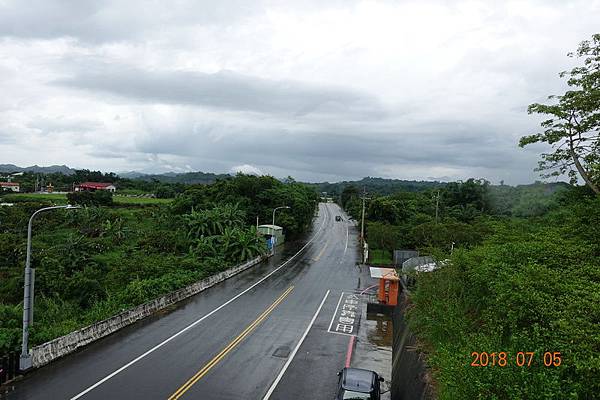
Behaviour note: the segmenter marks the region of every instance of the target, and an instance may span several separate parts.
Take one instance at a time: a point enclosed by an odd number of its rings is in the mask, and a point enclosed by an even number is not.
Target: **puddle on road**
[[[390,317],[382,314],[367,314],[367,321],[365,325],[366,331],[366,337],[369,343],[371,343],[379,347],[389,347],[391,350],[393,338],[392,321]]]

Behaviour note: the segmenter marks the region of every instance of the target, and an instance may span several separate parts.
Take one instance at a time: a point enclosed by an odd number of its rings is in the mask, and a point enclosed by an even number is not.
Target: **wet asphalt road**
[[[73,354],[29,374],[22,380],[15,383],[10,393],[1,398],[12,399],[263,399],[268,392],[271,399],[333,399],[337,382],[336,372],[343,367],[349,337],[326,332],[341,293],[367,287],[371,282],[367,272],[356,266],[357,259],[356,230],[336,204],[322,203],[312,231],[304,241],[285,244],[274,257],[201,293],[169,310],[128,327]],[[307,336],[294,355],[293,351],[303,336]],[[305,248],[291,260],[281,266],[301,248]],[[343,221],[335,222],[335,215],[343,215]],[[200,319],[197,324],[181,332],[185,328]],[[241,296],[226,304],[230,300],[243,292]]]

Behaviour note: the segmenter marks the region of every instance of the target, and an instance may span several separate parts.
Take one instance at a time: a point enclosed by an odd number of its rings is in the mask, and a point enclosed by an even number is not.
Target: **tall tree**
[[[359,188],[353,185],[349,185],[345,187],[344,188],[340,197],[342,207],[346,208],[348,203],[351,199],[355,197],[359,197],[360,193]]]
[[[591,40],[582,41],[576,52],[567,54],[571,57],[583,58],[583,65],[560,73],[560,77],[568,77],[567,82],[569,89],[563,96],[550,96],[551,104],[532,103],[527,110],[531,114],[542,114],[551,117],[540,124],[544,132],[522,137],[519,143],[520,147],[535,143],[542,142],[550,144],[554,150],[552,153],[543,153],[537,171],[550,171],[542,175],[546,177],[568,174],[572,183],[576,183],[578,174],[584,181],[596,194],[600,196],[600,34],[594,34]]]

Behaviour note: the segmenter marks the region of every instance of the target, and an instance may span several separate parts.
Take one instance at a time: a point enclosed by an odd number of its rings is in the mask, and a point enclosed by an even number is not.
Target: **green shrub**
[[[496,233],[483,244],[468,250],[464,249],[455,251],[449,264],[437,271],[419,276],[417,287],[411,297],[414,306],[408,314],[411,326],[423,341],[429,364],[439,385],[441,399],[474,398],[515,399],[590,399],[600,392],[600,341],[598,326],[600,319],[600,266],[597,242],[588,242],[581,236],[587,229],[578,225],[578,205],[541,219],[498,224]],[[472,351],[484,352],[507,352],[513,361],[506,367],[470,367]],[[514,360],[518,351],[536,353],[532,367],[517,367]],[[558,367],[544,367],[542,356],[547,352],[561,352],[562,364]],[[588,221],[597,218],[599,213],[594,201],[594,207],[585,208]]]
[[[113,200],[112,193],[108,191],[104,190],[99,190],[95,191],[87,191],[71,192],[67,194],[67,199],[69,203],[74,205],[91,206],[110,206],[113,204]]]

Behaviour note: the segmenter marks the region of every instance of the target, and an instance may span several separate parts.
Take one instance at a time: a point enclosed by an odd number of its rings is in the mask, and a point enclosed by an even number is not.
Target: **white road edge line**
[[[294,349],[288,358],[282,369],[273,383],[266,394],[263,398],[263,400],[268,400],[273,393],[292,361],[309,332],[312,327],[322,308],[331,290],[327,290],[319,306],[302,336]]]
[[[349,235],[349,228],[346,224],[347,235],[346,236],[346,242],[344,251],[344,255],[345,255],[348,247]]]
[[[342,263],[346,254],[348,248],[349,236],[349,229],[347,223],[346,225],[346,229],[347,233],[346,235],[346,239],[344,251],[342,257],[341,261],[340,259],[340,264]]]
[[[335,310],[328,328],[328,332],[330,332],[333,324],[333,322],[337,314],[338,309],[344,294],[344,292],[342,292],[339,299],[337,304]]]
[[[102,384],[155,351],[177,337],[195,326],[231,303],[261,283],[286,265],[305,249],[316,237],[322,229],[327,219],[327,214],[325,214],[323,221],[317,232],[313,236],[300,250],[278,267],[243,291],[218,307],[173,335],[131,361],[73,397],[69,400],[76,400],[80,398]]]

